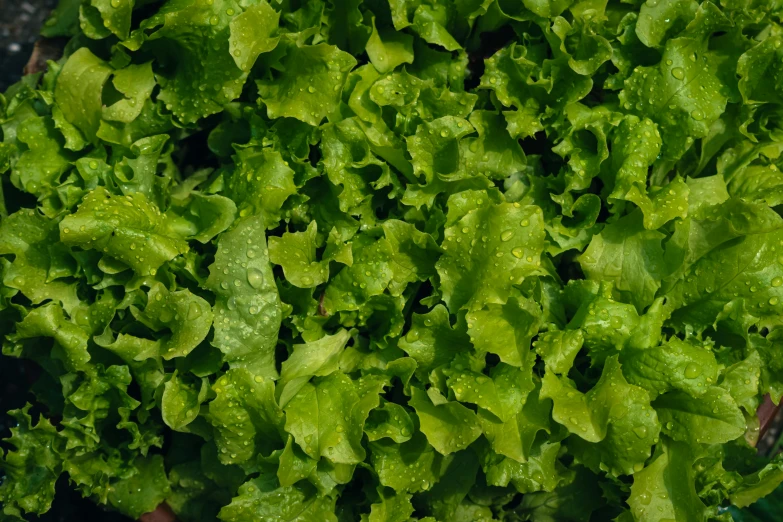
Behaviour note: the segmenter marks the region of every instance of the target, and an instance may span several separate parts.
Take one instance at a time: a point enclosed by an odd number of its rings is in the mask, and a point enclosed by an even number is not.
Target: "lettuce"
[[[756,452],[760,428],[756,412],[764,397],[783,399],[783,5],[780,0],[371,0],[300,0],[62,0],[41,31],[48,37],[70,37],[62,58],[0,94],[0,372],[16,383],[24,359],[36,377],[3,398],[1,427],[10,426],[0,450],[0,520],[22,520],[48,512],[63,487],[134,519],[165,502],[183,522],[279,520],[396,522],[419,521],[722,522],[772,509],[775,496],[741,512],[783,484],[783,460]]]

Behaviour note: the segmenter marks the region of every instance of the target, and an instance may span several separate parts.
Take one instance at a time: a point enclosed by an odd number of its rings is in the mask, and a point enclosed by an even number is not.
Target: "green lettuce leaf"
[[[668,441],[662,445],[662,450],[651,463],[635,475],[630,497],[628,502],[635,520],[646,521],[659,521],[662,517],[677,520],[693,521],[704,520],[706,507],[697,495],[693,483],[693,453],[686,444]]]
[[[241,219],[219,237],[215,262],[209,267],[210,273],[205,285],[217,296],[213,310],[215,321],[215,331],[212,343],[224,353],[225,360],[234,368],[244,368],[260,377],[276,378],[278,373],[275,367],[275,351],[280,323],[282,319],[278,292],[274,282],[266,245],[264,220],[259,216],[250,216]]]
[[[257,80],[259,95],[267,109],[267,113],[270,118],[291,117],[316,126],[328,115],[336,109],[348,71],[355,66],[356,60],[350,55],[333,46],[322,43],[310,46],[301,46],[289,40],[283,40],[284,54],[273,68],[274,72],[268,78]]]
[[[112,72],[112,68],[105,62],[96,56],[87,48],[83,47],[71,55],[63,67],[58,77],[54,94],[57,105],[64,115],[65,119],[77,127],[89,141],[95,141],[102,114],[102,103],[101,93]]]
[[[445,252],[436,265],[441,281],[443,299],[454,313],[463,307],[473,311],[481,309],[485,304],[504,304],[509,297],[512,285],[521,283],[524,277],[538,273],[544,240],[543,217],[538,207],[505,203],[493,205],[482,199],[478,207],[468,212],[452,226],[446,228],[443,248]]]
[[[44,513],[50,508],[55,492],[55,484],[62,470],[62,461],[56,450],[61,443],[55,427],[46,419],[41,418],[35,426],[29,414],[30,404],[21,409],[8,412],[18,423],[17,427],[11,429],[12,437],[4,440],[13,446],[0,460],[0,468],[6,477],[0,488],[0,498],[3,502],[3,512],[5,516],[21,519],[24,513]]]
[[[421,423],[421,429],[428,441],[439,453],[446,455],[465,448],[481,435],[481,429],[475,414],[471,410],[457,402],[450,402],[435,390],[425,392],[413,386],[410,405],[415,409]]]
[[[188,249],[187,243],[171,231],[166,216],[161,213],[158,207],[142,193],[129,194],[125,196],[113,196],[103,188],[98,188],[87,195],[75,213],[65,217],[59,224],[61,239],[66,245],[101,251],[129,266],[140,275],[154,275],[165,262],[185,253]]]
[[[214,428],[215,443],[219,451],[218,457],[223,464],[235,464],[247,461],[258,453],[265,455],[282,446],[282,431],[284,416],[274,397],[274,382],[258,374],[254,374],[246,367],[233,368],[216,381],[212,388],[216,395],[215,399],[209,403],[209,420]]]

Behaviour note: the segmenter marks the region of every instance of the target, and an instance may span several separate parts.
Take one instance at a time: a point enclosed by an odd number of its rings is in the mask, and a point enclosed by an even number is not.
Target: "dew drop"
[[[694,379],[701,375],[702,371],[700,366],[695,363],[689,363],[686,367],[684,373],[685,377],[689,379]]]
[[[247,277],[248,283],[252,288],[258,289],[262,286],[264,281],[264,277],[262,273],[258,270],[254,268],[250,268],[247,272]]]
[[[201,306],[194,302],[189,305],[188,316],[188,320],[194,320],[202,315],[202,311]]]

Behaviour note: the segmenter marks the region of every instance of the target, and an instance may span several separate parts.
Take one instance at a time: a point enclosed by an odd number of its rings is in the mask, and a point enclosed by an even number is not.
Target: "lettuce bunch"
[[[0,97],[0,246],[2,366],[26,358],[42,370],[22,409],[9,411],[15,425],[0,454],[0,520],[15,520],[50,509],[57,481],[134,518],[166,502],[183,522],[317,521],[698,522],[731,520],[728,506],[748,506],[783,482],[783,460],[756,456],[759,400],[783,396],[783,0],[63,0],[42,29],[45,37],[69,36],[63,57],[42,74],[26,76]]]

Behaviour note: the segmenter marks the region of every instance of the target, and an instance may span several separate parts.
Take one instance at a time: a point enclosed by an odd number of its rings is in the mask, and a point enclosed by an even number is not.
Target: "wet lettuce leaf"
[[[323,521],[725,522],[772,507],[783,476],[781,458],[757,453],[760,403],[783,398],[783,3],[779,0],[154,0],[61,0],[41,31],[48,38],[63,37],[63,55],[0,93],[0,371],[7,384],[0,405],[0,520],[61,517],[56,496],[66,488],[132,520],[166,503],[183,522],[280,520]]]

